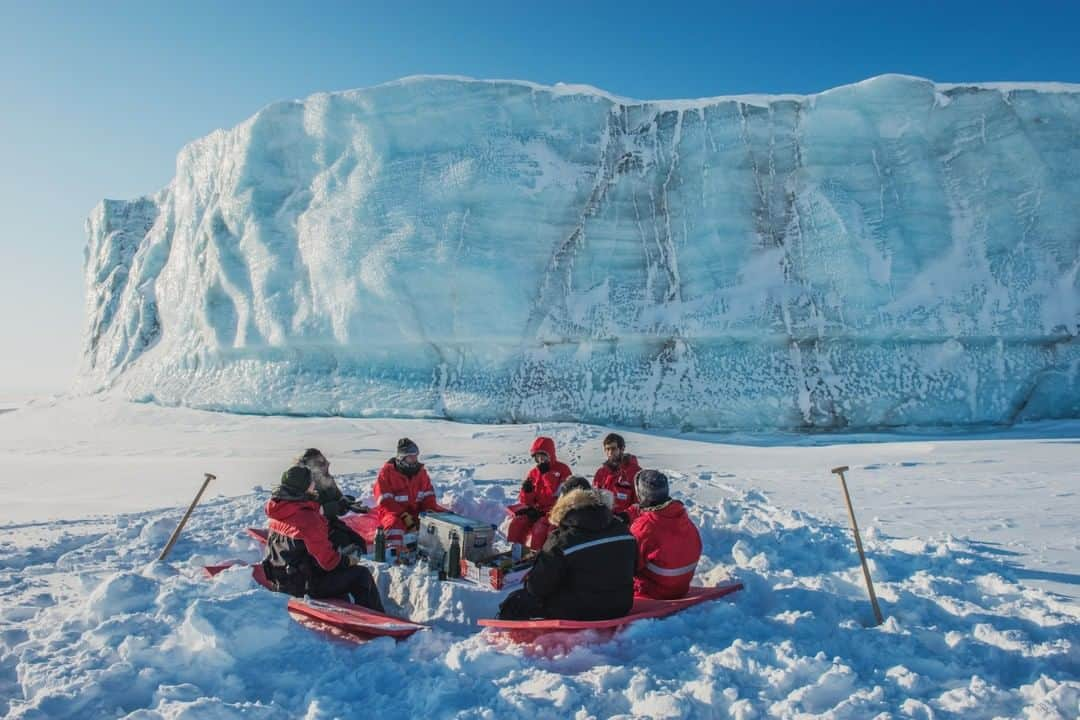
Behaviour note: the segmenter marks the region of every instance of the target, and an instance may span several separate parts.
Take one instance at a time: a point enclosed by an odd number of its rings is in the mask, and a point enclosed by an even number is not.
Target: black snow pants
[[[380,613],[384,611],[378,589],[369,570],[359,564],[336,569],[311,580],[308,585],[309,595],[314,598],[336,598],[345,599]]]

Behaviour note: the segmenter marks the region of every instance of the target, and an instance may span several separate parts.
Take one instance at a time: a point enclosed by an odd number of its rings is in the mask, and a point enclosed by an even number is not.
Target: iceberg
[[[735,96],[695,100],[637,101],[588,87],[426,76],[270,105],[233,129],[217,131],[181,149],[171,185],[148,197],[99,203],[88,220],[85,260],[88,318],[79,388],[138,400],[243,413],[435,417],[484,422],[571,420],[610,425],[704,430],[846,430],[906,426],[970,426],[1080,415],[1080,85],[1041,83],[949,85],[891,74],[809,96]]]

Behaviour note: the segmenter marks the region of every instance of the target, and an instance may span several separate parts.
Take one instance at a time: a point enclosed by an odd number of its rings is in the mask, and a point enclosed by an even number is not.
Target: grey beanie
[[[408,455],[419,455],[419,448],[412,440],[406,437],[398,440],[396,454],[398,458],[402,458]]]
[[[637,494],[639,506],[643,508],[650,507],[661,504],[670,499],[669,490],[669,482],[667,476],[657,470],[646,469],[638,472],[635,478],[635,489]]]

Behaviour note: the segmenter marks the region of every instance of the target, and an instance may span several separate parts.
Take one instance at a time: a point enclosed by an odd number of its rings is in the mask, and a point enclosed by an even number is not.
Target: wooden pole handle
[[[832,473],[839,475],[842,489],[860,560],[863,573],[876,621],[876,625],[880,625],[884,621],[873,586],[870,573],[866,559],[855,515],[846,483],[844,472],[849,470],[848,466],[841,466],[832,469]]]
[[[159,556],[158,561],[164,561],[171,551],[194,509],[200,500],[204,492],[211,480],[216,479],[216,476],[210,473],[204,473],[205,478],[203,483],[198,492],[171,536],[167,544]]]

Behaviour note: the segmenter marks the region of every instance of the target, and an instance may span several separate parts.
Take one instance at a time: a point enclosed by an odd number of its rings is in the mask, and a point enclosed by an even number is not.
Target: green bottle
[[[374,543],[374,559],[378,562],[386,562],[386,539],[384,530],[381,526],[377,528]]]
[[[461,548],[457,533],[456,532],[451,534],[451,544],[448,553],[448,559],[447,576],[451,578],[459,578],[461,575]]]

